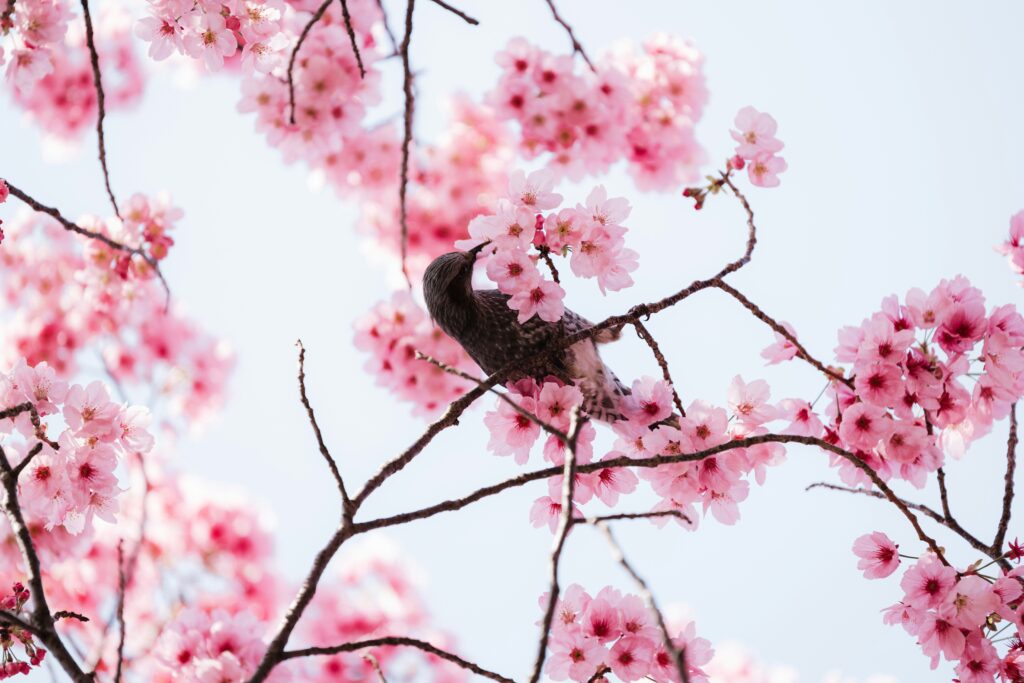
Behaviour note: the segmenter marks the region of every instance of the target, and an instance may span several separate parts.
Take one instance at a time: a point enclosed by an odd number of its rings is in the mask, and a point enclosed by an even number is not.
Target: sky
[[[724,159],[733,147],[727,131],[737,110],[749,104],[776,116],[789,167],[778,189],[750,191],[760,235],[753,262],[730,280],[773,316],[791,323],[812,354],[831,360],[837,329],[871,315],[884,297],[962,273],[985,292],[990,305],[1024,301],[1017,279],[991,247],[1005,238],[1010,215],[1024,207],[1023,52],[1017,48],[1024,9],[1021,3],[738,1],[726,3],[560,0],[559,9],[593,56],[620,39],[639,41],[660,30],[691,38],[704,55],[710,101],[697,133],[712,159]],[[180,442],[180,468],[223,488],[242,492],[274,521],[279,564],[290,577],[299,578],[334,527],[340,505],[297,398],[295,339],[306,344],[308,388],[327,441],[352,488],[418,437],[425,423],[374,383],[352,341],[352,323],[397,287],[396,275],[370,256],[353,227],[358,208],[312,187],[305,168],[286,165],[237,111],[238,80],[221,75],[182,89],[166,68],[152,77],[140,107],[108,115],[107,140],[112,180],[120,195],[167,190],[185,211],[166,270],[177,304],[238,354],[228,402],[217,421]],[[881,610],[901,597],[898,580],[862,580],[849,546],[861,534],[882,529],[914,555],[920,547],[904,518],[881,502],[804,489],[815,481],[838,481],[822,453],[797,446],[741,506],[741,523],[726,527],[708,518],[697,533],[622,522],[616,534],[662,604],[687,604],[701,635],[716,643],[738,641],[768,663],[794,666],[808,683],[836,670],[859,679],[883,672],[906,682],[950,679],[946,668],[934,673],[909,635],[881,623]],[[546,589],[551,534],[528,524],[529,506],[547,487],[534,483],[449,514],[382,532],[416,568],[436,624],[456,634],[461,652],[487,667],[519,678],[529,672],[537,643],[538,596]],[[567,305],[595,320],[675,291],[741,254],[746,234],[742,209],[727,197],[715,198],[699,213],[677,194],[642,193],[619,168],[605,178],[559,188],[569,202],[581,201],[597,181],[633,203],[627,243],[641,254],[634,288],[602,297],[591,283],[568,287]],[[568,40],[541,0],[506,3],[463,0],[459,6],[482,22],[473,28],[429,3],[418,2],[412,59],[419,72],[416,136],[428,140],[445,126],[444,98],[459,91],[479,98],[499,73],[491,55],[517,34],[551,50],[568,50]],[[795,364],[766,367],[758,352],[772,341],[771,332],[717,292],[706,292],[650,320],[686,402],[697,397],[721,404],[733,376],[768,379],[775,398],[816,396],[823,383],[811,368]],[[522,471],[513,462],[490,455],[479,406],[383,487],[364,510],[367,517],[402,511],[459,495]],[[106,208],[90,136],[80,151],[57,165],[44,160],[39,132],[5,100],[0,103],[0,173],[71,215]],[[1006,425],[948,467],[952,509],[967,528],[987,537],[998,519]],[[579,583],[593,593],[607,584],[634,590],[596,533],[583,528],[570,537],[562,566],[562,584]],[[602,353],[623,379],[659,372],[643,343],[629,334]],[[397,111],[401,92],[400,65],[386,64],[382,112]],[[948,535],[938,534],[958,563],[975,559]],[[930,504],[937,498],[932,481],[925,491],[898,490]],[[638,494],[629,507],[643,510],[653,501]],[[404,3],[386,3],[394,19]]]

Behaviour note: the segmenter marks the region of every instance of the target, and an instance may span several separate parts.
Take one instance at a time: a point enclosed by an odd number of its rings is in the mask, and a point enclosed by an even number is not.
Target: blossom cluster
[[[730,161],[730,165],[738,170],[747,165],[750,182],[759,187],[777,187],[780,182],[777,175],[787,169],[786,161],[776,154],[784,147],[784,143],[776,138],[777,124],[774,118],[769,114],[760,112],[750,105],[740,110],[734,122],[738,130],[730,131],[731,136],[738,143],[734,155]]]
[[[0,294],[16,314],[4,317],[5,336],[0,342],[0,361],[11,366],[21,357],[31,365],[45,362],[64,377],[73,374],[82,363],[94,365],[98,353],[113,378],[126,385],[149,384],[179,412],[194,421],[203,418],[219,405],[233,360],[224,345],[175,312],[166,310],[165,294],[152,275],[152,268],[139,257],[127,258],[125,252],[109,248],[96,240],[84,240],[41,214],[21,215],[8,226],[8,239],[0,250]],[[155,260],[163,257],[172,241],[168,233],[181,214],[164,200],[150,200],[137,195],[124,204],[124,221],[84,218],[80,224],[146,250]]]
[[[45,72],[39,71],[30,82],[26,76],[14,90],[14,99],[45,132],[61,139],[72,139],[95,126],[98,113],[98,98],[84,31],[84,24],[76,23],[71,26],[66,41],[48,51],[48,67]],[[124,10],[111,7],[102,9],[97,18],[95,43],[101,65],[106,110],[131,106],[141,99],[144,83],[143,71],[135,52],[131,32],[131,19]],[[11,5],[19,8],[24,4],[20,1]]]
[[[223,610],[208,611],[196,608],[185,608],[167,627],[156,643],[155,656],[166,668],[172,681],[222,681],[232,683],[244,681],[256,668],[266,648],[262,639],[264,626],[247,612],[230,613]],[[274,670],[268,680],[279,681],[290,680],[281,668]]]
[[[241,50],[242,63],[248,67],[266,71],[288,42],[283,35],[286,4],[281,0],[230,0],[226,2],[184,2],[180,0],[148,0],[149,15],[138,21],[135,34],[149,43],[149,56],[155,60],[162,60],[176,52],[201,61],[210,72],[223,68],[226,59],[234,57]]]
[[[26,468],[19,480],[19,493],[25,513],[31,521],[48,528],[60,526],[72,534],[78,534],[91,527],[94,516],[114,523],[119,490],[115,473],[119,457],[149,452],[153,445],[153,438],[148,431],[149,413],[145,408],[120,405],[110,400],[105,387],[97,380],[86,386],[63,383],[45,362],[33,368],[22,361],[8,374],[0,374],[0,405],[9,408],[28,402],[34,405],[41,418],[60,414],[65,424],[56,440],[56,447],[37,439],[51,424],[36,428],[29,410],[0,421],[0,442],[11,457],[26,461]],[[41,448],[34,456],[29,454],[32,447]]]
[[[502,119],[516,120],[522,132],[516,148],[528,159],[548,153],[547,167],[578,181],[583,175],[604,173],[616,162],[623,158],[639,189],[668,189],[695,180],[706,155],[694,136],[694,127],[701,117],[707,96],[702,67],[702,56],[689,42],[660,33],[645,42],[639,51],[625,44],[604,57],[593,72],[587,70],[577,73],[572,56],[559,56],[537,48],[521,38],[514,39],[495,57],[503,75],[486,98]]]
[[[6,4],[0,15],[0,36],[7,37],[13,47],[7,66],[6,75],[16,88],[22,88],[30,85],[52,71],[55,48],[64,40],[71,14],[65,0],[27,0],[23,2]],[[0,44],[0,66],[8,59],[2,44]]]
[[[1024,651],[1020,639],[1024,609],[1022,580],[1024,569],[1017,567],[1000,573],[994,577],[982,572],[995,562],[982,565],[979,561],[962,572],[948,565],[930,552],[926,552],[905,570],[900,585],[903,591],[903,598],[885,611],[885,623],[899,625],[915,638],[935,669],[941,657],[954,664],[960,683],[994,683],[997,677],[1010,682],[1024,680]],[[859,566],[868,578],[882,578],[895,572],[901,563],[897,545],[883,533],[875,532],[857,539],[853,550],[861,559]],[[996,648],[996,634],[1005,636],[998,641],[1010,641],[1008,649],[1001,655]]]
[[[416,357],[418,351],[452,367],[472,372],[476,366],[461,347],[432,324],[428,317],[407,292],[396,292],[388,302],[382,302],[355,323],[355,344],[357,348],[370,354],[366,367],[369,372],[377,377],[379,383],[393,391],[401,398],[413,403],[417,414],[432,415],[444,408],[447,404],[466,391],[468,382]]]
[[[38,667],[44,659],[47,651],[35,644],[33,634],[15,625],[6,623],[0,626],[0,648],[2,648],[2,662],[0,662],[0,680],[21,674],[29,675],[32,667]],[[14,583],[9,594],[0,599],[0,609],[20,617],[31,592],[20,583]],[[19,645],[28,661],[21,660],[13,649]]]
[[[846,382],[833,381],[830,390],[833,400],[827,411],[832,423],[826,427],[824,438],[857,454],[884,480],[897,476],[921,488],[928,474],[941,466],[946,455],[960,457],[972,441],[987,433],[995,420],[1006,418],[1012,404],[1024,394],[1024,319],[1011,304],[986,310],[984,296],[961,275],[951,280],[943,280],[930,293],[914,288],[901,301],[894,295],[882,301],[882,310],[857,326],[840,329],[836,360],[853,365]],[[866,475],[846,460],[836,458],[843,480],[852,485],[869,483]],[[963,383],[971,378],[973,386]]]
[[[645,377],[636,381],[620,407],[625,418],[612,424],[618,438],[601,460],[625,457],[643,458],[694,453],[742,438],[767,433],[766,424],[774,420],[790,420],[790,429],[800,429],[795,409],[787,403],[777,407],[769,403],[770,391],[763,379],[746,384],[738,375],[728,389],[728,410],[695,400],[687,409],[685,418],[673,414],[672,387],[663,381]],[[746,477],[752,473],[759,484],[763,484],[767,467],[782,462],[785,451],[780,443],[765,443],[731,450],[693,462],[670,463],[653,468],[639,468],[639,478],[630,468],[612,467],[576,474],[573,505],[583,505],[596,498],[609,506],[615,506],[621,496],[635,492],[640,478],[645,479],[660,499],[652,512],[675,515],[682,527],[696,528],[698,521],[694,506],[698,504],[722,523],[733,524],[739,519],[738,504],[747,498],[750,489]],[[506,397],[520,408],[565,433],[573,408],[583,402],[579,389],[552,380],[539,385],[532,380],[522,380],[510,386]],[[483,419],[490,432],[489,450],[500,456],[512,455],[520,465],[526,463],[542,428],[503,401]],[[536,500],[529,514],[535,527],[547,524],[554,532],[561,510],[561,477],[549,479],[549,494]],[[581,428],[577,441],[576,459],[579,464],[593,463],[595,428],[589,422]],[[550,435],[543,448],[543,459],[557,466],[564,462],[566,446],[557,435]],[[663,516],[652,519],[664,524]]]
[[[488,277],[497,284],[500,291],[510,296],[508,306],[518,312],[518,322],[524,323],[535,315],[548,322],[557,322],[564,315],[564,291],[558,283],[545,279],[536,264],[541,255],[529,254],[531,247],[537,247],[542,253],[571,254],[570,267],[575,275],[596,279],[603,294],[607,290],[617,291],[633,284],[630,273],[638,267],[636,252],[625,247],[624,235],[628,230],[620,223],[629,216],[630,206],[624,198],[608,198],[603,186],[596,187],[588,197],[585,205],[554,211],[561,203],[562,195],[552,192],[554,178],[548,171],[537,171],[527,176],[521,170],[511,174],[507,195],[499,201],[496,214],[479,216],[469,223],[469,239],[455,243],[458,248],[467,249],[485,245],[481,254]]]
[[[1014,272],[1018,274],[1024,274],[1024,211],[1019,211],[1011,217],[1009,239],[997,247],[997,251],[1006,256],[1009,263]]]
[[[666,646],[655,616],[639,596],[621,593],[612,587],[605,587],[593,597],[577,584],[569,586],[558,599],[550,633],[550,654],[544,671],[552,680],[561,681],[568,679],[582,683],[609,672],[626,683],[646,678],[660,683],[669,682],[679,683],[679,673],[673,656]],[[702,668],[712,659],[713,651],[708,641],[697,636],[695,624],[690,622],[671,636],[676,650],[685,650],[688,678],[693,683],[708,683],[709,679]],[[546,607],[548,598],[547,593],[540,598],[542,608]]]
[[[777,187],[780,183],[777,175],[786,170],[787,165],[784,159],[775,154],[784,147],[784,143],[776,138],[777,124],[772,116],[748,106],[740,110],[734,121],[735,129],[730,131],[730,135],[738,143],[733,156],[726,161],[726,171],[719,173],[718,177],[707,175],[708,184],[701,186],[686,187],[682,192],[683,196],[695,200],[694,209],[701,210],[709,194],[718,194],[726,183],[731,182],[732,173],[747,167],[749,180],[753,185],[761,187]]]

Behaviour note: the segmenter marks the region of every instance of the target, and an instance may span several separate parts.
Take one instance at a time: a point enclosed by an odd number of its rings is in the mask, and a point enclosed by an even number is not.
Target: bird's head
[[[423,290],[428,310],[432,318],[444,327],[446,321],[452,317],[452,308],[468,304],[472,295],[472,276],[474,264],[479,253],[490,242],[486,242],[467,251],[457,251],[444,254],[434,259],[425,270],[423,277]]]

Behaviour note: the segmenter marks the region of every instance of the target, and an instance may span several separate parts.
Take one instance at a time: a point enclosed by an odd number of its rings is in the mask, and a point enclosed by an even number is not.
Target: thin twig
[[[549,563],[550,571],[550,585],[548,593],[548,601],[542,623],[538,652],[529,683],[537,683],[540,678],[547,652],[550,631],[560,591],[558,575],[561,556],[568,535],[573,525],[573,504],[577,464],[576,459],[577,441],[583,422],[580,416],[580,409],[577,405],[572,412],[570,430],[565,461],[562,468],[563,476],[560,517],[554,540]]]
[[[392,48],[392,54],[396,56],[399,52],[398,43],[390,25],[386,11],[383,4],[383,0],[376,0],[377,5],[381,14],[383,26]]]
[[[1010,422],[1007,449],[1007,464],[1004,485],[1004,493],[1002,511],[997,530],[992,547],[995,552],[1001,553],[1011,515],[1011,507],[1014,495],[1015,451],[1018,439],[1017,430],[1016,404],[1012,404],[1010,411]]]
[[[165,306],[165,311],[169,309],[170,301],[170,289],[156,259],[144,251],[143,247],[133,247],[114,240],[104,234],[84,228],[66,218],[55,208],[42,204],[15,186],[11,184],[9,180],[5,180],[10,193],[38,212],[44,213],[55,219],[64,229],[100,242],[111,249],[124,252],[132,256],[139,256],[152,268],[160,281],[166,295]]]
[[[649,331],[640,320],[634,320],[632,324],[638,335],[650,348],[658,364],[662,371],[663,377],[668,384],[672,392],[673,400],[680,417],[687,417],[674,383],[671,377],[667,361],[664,356],[658,344]]]
[[[299,349],[298,366],[299,364],[298,377],[301,403],[305,409],[317,442],[319,450],[330,470],[342,498],[344,514],[349,515],[351,503],[342,477],[335,461],[325,443],[319,426],[315,417],[314,411],[308,399],[305,384],[305,372],[304,368],[305,350],[301,340],[297,340],[296,345]]]
[[[361,79],[365,79],[366,73],[360,51],[358,45],[356,34],[352,22],[348,7],[347,0],[340,0],[344,22],[359,69]]]
[[[542,246],[538,248],[538,250],[541,257],[545,262],[551,273],[554,281],[556,284],[560,284],[560,280],[559,273],[550,255],[550,248],[546,246]]]
[[[689,683],[690,679],[685,656],[685,649],[677,648],[669,631],[661,611],[658,607],[654,597],[646,582],[628,562],[622,549],[615,539],[608,525],[600,521],[596,526],[604,535],[610,546],[613,556],[633,579],[637,585],[649,610],[653,612],[660,630],[666,650],[671,654],[682,683]]]
[[[435,4],[445,9],[459,17],[467,23],[471,25],[479,25],[479,21],[464,12],[442,0],[430,0]]]
[[[56,632],[54,618],[48,606],[43,585],[41,564],[18,500],[17,482],[12,468],[4,450],[0,445],[0,478],[4,491],[3,507],[22,556],[28,569],[28,582],[31,589],[33,603],[32,616],[32,623],[36,629],[34,633],[49,650],[67,674],[77,683],[92,683],[94,678],[93,674],[84,672],[68,650]]]
[[[295,101],[294,68],[298,54],[308,35],[316,23],[318,23],[334,0],[324,0],[304,27],[300,34],[299,38],[290,55],[287,70],[287,80],[289,95],[289,123],[294,126],[296,122],[295,115]]]
[[[499,391],[494,387],[486,387],[484,381],[456,368],[423,353],[417,350],[415,354],[415,358],[429,363],[448,373],[474,383],[484,388],[489,392],[497,396],[516,412],[535,424],[548,433],[557,437],[564,443],[569,439],[567,434],[546,422],[535,414],[523,408],[512,400],[506,393]]]
[[[596,73],[596,68],[588,56],[581,43],[578,41],[572,28],[560,15],[554,3],[554,0],[546,0],[549,7],[556,22],[560,24],[566,31],[572,43],[573,51],[581,56],[592,72]]]
[[[97,120],[98,154],[107,194],[116,216],[120,219],[121,215],[111,185],[107,162],[104,130],[105,108],[105,94],[103,86],[98,53],[95,43],[93,25],[88,0],[81,0],[86,30],[86,41],[89,53],[93,75],[94,84],[97,95],[98,115]]]
[[[950,509],[948,492],[945,481],[945,473],[943,468],[939,467],[936,472],[940,495],[940,501],[943,512],[946,519],[952,519],[953,517]]]
[[[119,626],[119,636],[116,657],[116,665],[114,683],[120,683],[122,675],[126,629],[124,615],[127,587],[126,569],[124,563],[123,540],[120,540],[117,547],[118,569],[117,621]]]
[[[404,646],[418,649],[453,663],[475,674],[503,683],[515,683],[514,680],[483,668],[454,654],[441,649],[427,642],[413,638],[397,636],[386,636],[368,640],[351,642],[329,647],[314,647],[284,652],[281,657],[282,661],[298,658],[319,655],[330,655],[346,652],[351,652],[373,647],[394,646]]]
[[[943,514],[925,505],[900,498],[900,502],[908,508],[922,513],[938,524],[952,531],[975,549],[996,561],[1008,571],[1010,567],[1006,561],[1001,559],[1001,555],[993,550],[979,539],[965,529],[953,518],[946,518]],[[809,491],[816,488],[820,488],[862,495],[886,501],[887,496],[880,492],[869,489],[859,488],[851,488],[824,482],[818,482],[807,486],[805,490]]]
[[[841,382],[851,388],[853,387],[853,381],[836,372],[811,355],[795,336],[790,333],[786,328],[751,301],[736,289],[720,279],[716,279],[713,286],[730,295],[758,319],[766,324],[774,331],[788,340],[797,349],[797,356],[812,366],[831,380]]]
[[[379,660],[372,654],[363,654],[363,659],[370,663],[371,666],[375,671],[378,677],[380,683],[388,683],[386,678],[381,668]]]
[[[621,513],[590,517],[578,517],[573,519],[574,523],[582,523],[592,525],[596,525],[600,523],[610,521],[627,520],[648,519],[666,517],[675,517],[683,520],[690,524],[694,523],[688,516],[677,510],[660,510],[641,513]]]
[[[412,86],[413,78],[411,68],[409,51],[413,26],[413,16],[415,0],[407,0],[407,7],[405,19],[405,32],[399,52],[401,56],[403,69],[404,112],[403,116],[404,126],[402,145],[399,192],[401,237],[400,252],[402,273],[410,290],[412,285],[407,266],[408,244],[408,217],[407,194],[409,179],[409,161],[415,105],[415,98]]]

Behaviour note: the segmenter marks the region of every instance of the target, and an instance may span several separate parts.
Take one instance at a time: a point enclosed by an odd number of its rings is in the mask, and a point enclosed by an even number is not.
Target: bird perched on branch
[[[462,346],[485,373],[492,374],[514,361],[527,359],[551,347],[563,334],[568,336],[594,325],[567,308],[559,322],[548,322],[535,315],[524,323],[518,322],[517,313],[508,306],[509,296],[496,290],[473,290],[472,285],[473,267],[484,243],[466,252],[452,252],[437,257],[427,268],[423,277],[424,294],[429,313],[439,327]],[[583,410],[593,418],[607,422],[622,419],[621,400],[631,392],[601,360],[596,345],[618,339],[621,333],[620,329],[602,331],[590,339],[586,339],[552,353],[537,365],[513,372],[509,380],[531,377],[539,381],[551,375],[568,384],[575,384],[584,396]]]

